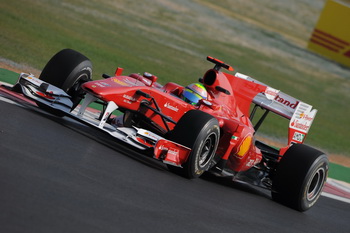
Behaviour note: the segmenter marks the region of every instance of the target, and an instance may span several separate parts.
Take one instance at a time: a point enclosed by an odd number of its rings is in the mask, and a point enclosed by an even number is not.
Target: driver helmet
[[[199,100],[203,99],[207,99],[207,92],[205,88],[202,84],[198,83],[194,83],[187,86],[186,86],[182,94],[182,99],[186,102],[192,105],[194,105],[198,104]]]

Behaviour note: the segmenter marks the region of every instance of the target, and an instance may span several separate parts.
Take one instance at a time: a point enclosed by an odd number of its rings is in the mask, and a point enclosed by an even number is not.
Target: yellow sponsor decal
[[[123,86],[127,86],[128,84],[116,78],[112,78],[112,81],[118,84]]]

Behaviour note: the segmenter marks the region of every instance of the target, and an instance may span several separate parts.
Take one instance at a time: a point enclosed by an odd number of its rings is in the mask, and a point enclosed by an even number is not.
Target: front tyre
[[[307,210],[313,206],[317,201],[321,193],[327,177],[329,164],[327,156],[322,152],[311,147],[301,144],[294,144],[289,148],[280,161],[276,170],[276,173],[273,179],[272,188],[272,199],[280,203],[302,212]]]
[[[79,104],[84,94],[83,90],[81,89],[81,85],[85,82],[92,80],[92,63],[87,57],[76,51],[71,49],[63,49],[53,56],[46,65],[42,71],[39,78],[44,81],[57,87],[61,89],[71,96],[71,99],[73,103],[72,110]],[[45,105],[38,103],[39,107],[40,107],[49,112],[56,115],[64,115],[57,111],[50,108]]]
[[[169,140],[176,142],[192,149],[187,161],[182,166],[182,168],[176,167],[169,165],[168,167],[170,171],[190,179],[199,177],[206,171],[208,170],[216,151],[219,140],[219,135],[220,135],[218,122],[216,118],[204,112],[197,110],[190,110],[182,117],[168,136]]]

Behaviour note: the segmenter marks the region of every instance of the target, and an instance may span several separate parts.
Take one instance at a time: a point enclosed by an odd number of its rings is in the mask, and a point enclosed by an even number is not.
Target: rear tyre
[[[277,168],[275,177],[273,178],[272,191],[272,199],[280,203],[302,212],[307,210],[315,204],[320,195],[328,174],[328,158],[324,153],[313,148],[302,144],[294,144],[286,152],[279,163]]]
[[[169,170],[179,175],[192,179],[200,176],[209,169],[216,151],[219,140],[219,135],[220,135],[218,122],[216,118],[204,112],[197,110],[190,110],[182,117],[167,137],[170,140],[178,143],[192,149],[187,161],[182,166],[182,168],[168,165]]]
[[[43,70],[39,78],[44,81],[64,90],[68,94],[70,95],[73,103],[72,110],[79,104],[83,97],[84,93],[80,86],[85,82],[92,80],[92,64],[90,60],[86,57],[80,53],[74,50],[70,49],[63,49],[52,57],[46,65]],[[63,116],[63,114],[45,105],[38,103],[38,106],[51,113],[55,115]]]

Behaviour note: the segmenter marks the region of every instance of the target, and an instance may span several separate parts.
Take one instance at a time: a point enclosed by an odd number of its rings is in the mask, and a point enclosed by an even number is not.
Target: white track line
[[[340,201],[345,202],[350,204],[350,199],[343,197],[328,193],[324,192],[323,193],[322,191],[321,196],[323,196],[334,199]]]

